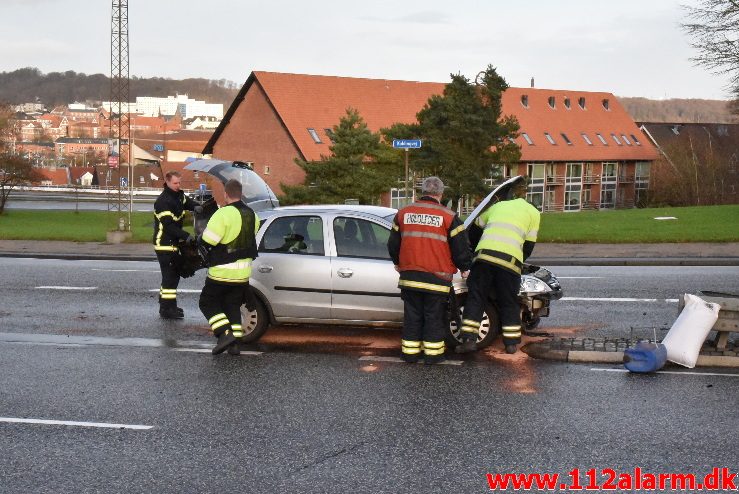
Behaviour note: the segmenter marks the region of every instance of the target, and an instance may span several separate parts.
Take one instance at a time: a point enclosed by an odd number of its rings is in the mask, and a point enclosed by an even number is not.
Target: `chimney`
[[[535,86],[534,81],[534,77],[531,77],[531,81],[530,84],[531,88],[534,88]]]

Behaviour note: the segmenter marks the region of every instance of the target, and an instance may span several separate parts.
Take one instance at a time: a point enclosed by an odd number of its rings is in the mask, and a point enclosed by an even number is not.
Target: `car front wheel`
[[[492,304],[488,304],[483,313],[482,319],[476,342],[477,349],[481,349],[490,345],[501,331],[501,327],[497,310]],[[449,332],[447,338],[447,344],[451,347],[455,347],[461,343],[461,328],[459,327],[464,309],[464,300],[459,300],[456,305],[456,313],[457,317],[449,317]],[[450,315],[454,316],[454,313]]]
[[[263,303],[258,298],[255,302],[256,306],[254,310],[250,310],[243,304],[241,308],[242,324],[244,335],[241,341],[247,343],[256,341],[263,336],[269,326],[269,316]]]

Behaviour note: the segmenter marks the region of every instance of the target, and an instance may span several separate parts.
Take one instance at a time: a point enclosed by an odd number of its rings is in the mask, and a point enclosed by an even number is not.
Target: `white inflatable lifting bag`
[[[685,306],[661,343],[667,348],[667,360],[690,368],[694,368],[702,345],[718,318],[720,304],[709,303],[694,295],[684,294]]]

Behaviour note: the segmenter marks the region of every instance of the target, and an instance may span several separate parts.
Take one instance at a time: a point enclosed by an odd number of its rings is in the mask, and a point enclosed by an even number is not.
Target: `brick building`
[[[543,210],[571,211],[633,206],[649,185],[649,167],[659,154],[649,139],[644,138],[638,127],[612,94],[603,92],[566,91],[531,88],[508,88],[503,97],[503,113],[516,116],[521,124],[520,136],[517,140],[522,152],[521,163],[502,170],[504,175],[527,174],[532,180],[528,199]],[[373,132],[398,122],[414,122],[417,113],[432,95],[441,94],[446,84],[260,72],[252,72],[203,151],[215,158],[252,162],[255,169],[276,192],[281,182],[290,185],[302,183],[303,171],[294,162],[295,158],[318,161],[322,155],[329,155],[330,131],[349,107],[357,109]],[[396,198],[398,191],[390,191]]]

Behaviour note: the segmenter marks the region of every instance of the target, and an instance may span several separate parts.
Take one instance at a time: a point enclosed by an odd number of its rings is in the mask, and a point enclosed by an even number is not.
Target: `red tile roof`
[[[324,129],[334,127],[349,107],[357,109],[371,130],[376,131],[398,122],[412,123],[431,95],[442,94],[445,83],[435,83],[278,73],[257,71],[252,73],[203,151],[210,154],[221,132],[229,122],[249,88],[255,83],[261,86],[303,155],[307,160],[316,160],[329,153],[330,141]],[[657,150],[641,133],[631,118],[611,93],[555,90],[532,88],[509,88],[503,95],[503,114],[516,115],[521,125],[521,130],[530,136],[535,145],[528,145],[523,138],[516,139],[521,146],[522,161],[562,161],[651,160],[657,157]],[[642,145],[616,145],[610,133],[625,134],[631,143],[633,133]],[[316,143],[309,132],[309,128],[314,129],[323,143]],[[543,135],[549,131],[557,144],[552,146]],[[521,105],[521,95],[528,95],[528,109]],[[596,136],[596,131],[603,135],[608,145],[603,145]],[[579,107],[578,102],[581,97],[586,98],[585,111]],[[593,145],[588,145],[581,136],[585,131]],[[549,97],[555,97],[555,110],[549,107]],[[573,144],[567,145],[560,133],[565,133]],[[570,110],[564,107],[564,97],[570,98]],[[603,99],[608,99],[609,111],[602,106]]]
[[[58,168],[54,169],[44,168],[34,168],[39,174],[41,178],[34,183],[40,183],[44,181],[51,181],[52,185],[65,185],[69,184],[69,177],[67,168]]]

